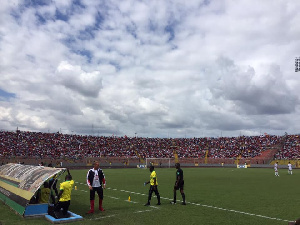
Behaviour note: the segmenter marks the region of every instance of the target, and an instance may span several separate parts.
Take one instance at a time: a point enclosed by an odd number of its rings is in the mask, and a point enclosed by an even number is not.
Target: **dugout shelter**
[[[42,216],[48,214],[48,203],[42,204],[29,204],[31,199],[34,197],[36,193],[43,184],[52,177],[56,175],[57,178],[65,172],[66,168],[55,168],[40,166],[26,165],[9,163],[0,167],[0,199],[7,205],[19,214],[24,217],[35,216]]]

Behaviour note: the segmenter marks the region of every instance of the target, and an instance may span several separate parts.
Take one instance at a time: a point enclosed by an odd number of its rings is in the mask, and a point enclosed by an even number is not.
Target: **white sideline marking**
[[[141,213],[153,211],[154,210],[144,210],[142,211],[137,211],[132,213]]]
[[[114,199],[117,199],[118,201],[119,198],[112,196],[110,196],[106,195],[106,197]]]
[[[139,203],[134,201],[133,201],[123,200],[130,203],[135,203],[133,204]]]
[[[96,218],[92,218],[89,220],[98,220],[112,217],[117,216],[115,215],[110,215],[108,216],[100,217]]]
[[[212,206],[204,204],[189,202],[185,202],[188,204],[204,207],[209,208],[231,212],[241,214],[258,217],[267,219],[281,221],[285,222],[289,222],[291,220],[288,220],[277,218],[255,214],[250,213],[236,210],[231,209],[227,209],[219,207]],[[121,191],[122,192],[133,193],[139,195],[146,195],[146,194],[134,192],[123,190],[118,190]],[[107,189],[115,191],[119,191],[116,189],[114,188],[107,188]],[[162,199],[169,200],[173,200],[173,199],[162,197],[160,198]],[[116,215],[110,215],[112,216],[108,216],[99,218],[100,219],[114,216]],[[129,201],[133,203],[137,203],[138,202]],[[88,192],[84,190],[82,190],[80,191],[86,192]],[[151,206],[149,206],[155,208],[157,207]],[[128,202],[129,202],[128,200],[124,200]],[[144,210],[143,212],[145,212]]]
[[[262,215],[249,213],[241,211],[234,210],[221,208],[219,207],[212,206],[206,205],[203,204],[203,205],[190,202],[188,202],[186,203],[191,204],[204,207],[216,209],[226,211],[242,214],[248,215],[250,216],[254,216],[268,219],[281,221],[288,222],[290,221],[288,220],[286,220],[272,217],[264,216]]]
[[[198,206],[220,210],[231,212],[242,214],[248,215],[250,216],[254,216],[267,219],[276,220],[280,221],[289,222],[289,220],[286,220],[278,218],[270,217],[257,214],[248,213],[246,212],[240,211],[218,207],[202,204],[190,202],[186,202],[186,203]],[[173,199],[162,197],[160,198],[162,199],[169,200],[173,200]],[[133,193],[134,192],[124,190],[120,190],[120,191],[125,192]],[[138,193],[134,193],[137,194],[141,195],[145,195],[147,194]],[[151,206],[154,208],[157,208],[153,206]],[[112,190],[116,190],[118,189],[114,189]]]
[[[161,199],[169,200],[173,200],[174,199],[164,198],[166,197],[161,197]]]

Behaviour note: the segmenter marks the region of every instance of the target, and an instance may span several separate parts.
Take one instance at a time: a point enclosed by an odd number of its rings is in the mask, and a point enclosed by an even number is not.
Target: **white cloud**
[[[0,125],[6,129],[15,130],[17,126],[30,130],[47,130],[90,134],[97,131],[103,135],[116,134],[120,135],[159,136],[187,137],[196,136],[233,136],[241,134],[258,134],[262,132],[278,134],[299,132],[298,120],[299,114],[299,83],[298,74],[294,72],[294,59],[300,51],[300,28],[297,24],[300,18],[299,8],[300,3],[290,0],[262,1],[189,1],[185,3],[181,1],[138,1],[128,0],[119,2],[109,1],[100,2],[88,0],[77,3],[69,1],[52,1],[40,6],[37,1],[27,5],[25,1],[3,1],[0,11],[0,89],[6,92],[15,94],[16,98],[0,102]]]
[[[11,115],[11,108],[0,107],[0,120],[5,121],[10,121],[12,120]]]
[[[38,130],[39,129],[43,129],[47,127],[47,122],[43,121],[43,119],[37,116],[33,116],[33,117],[26,115],[20,112],[20,113],[17,114],[15,119],[21,124],[28,124],[28,125],[33,127]]]
[[[94,71],[90,73],[83,72],[80,66],[73,66],[68,63],[69,62],[64,61],[62,62],[61,62],[57,69],[57,72],[55,77],[59,84],[62,85],[67,88],[72,90],[72,91],[80,93],[82,95],[92,97],[97,97],[101,88],[102,88],[102,80],[99,71]]]

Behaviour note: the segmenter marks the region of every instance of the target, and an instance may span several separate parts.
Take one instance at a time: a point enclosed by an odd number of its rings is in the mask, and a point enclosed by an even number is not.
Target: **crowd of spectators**
[[[282,142],[284,143],[282,148],[275,154],[274,158],[277,159],[299,159],[300,157],[300,136],[298,135],[285,135],[283,138],[284,141]]]
[[[261,154],[264,150],[282,144],[283,139],[285,142],[283,149],[278,153],[277,158],[282,158],[286,157],[290,158],[299,156],[299,147],[300,139],[297,135],[285,136],[266,135],[254,136],[226,137],[212,138],[205,137],[203,138],[161,138],[123,137],[109,136],[111,137],[97,136],[89,136],[64,134],[60,133],[47,133],[23,131],[16,130],[16,132],[0,131],[0,157],[5,157],[44,158],[61,159],[59,158],[80,159],[91,157],[108,157],[149,158],[203,158],[207,156],[209,158],[252,158]]]

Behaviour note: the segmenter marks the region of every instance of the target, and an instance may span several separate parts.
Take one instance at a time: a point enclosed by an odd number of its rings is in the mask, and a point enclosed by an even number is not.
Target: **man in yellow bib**
[[[44,183],[44,187],[43,187],[38,190],[37,199],[39,200],[37,200],[39,204],[43,203],[47,203],[49,202],[49,198],[51,194],[51,191],[49,187],[49,183],[47,181],[45,182]]]
[[[64,218],[68,217],[68,211],[70,204],[71,196],[71,192],[74,185],[74,180],[72,180],[72,177],[69,171],[69,169],[67,169],[68,175],[65,176],[65,182],[62,182],[60,185],[60,191],[58,195],[58,198],[59,200],[55,207],[54,212],[56,217],[58,218],[62,217],[59,215],[61,210],[62,208],[62,213]]]
[[[144,183],[144,185],[151,183],[150,184],[149,194],[148,197],[148,201],[145,205],[145,206],[149,206],[150,205],[150,201],[152,196],[152,193],[155,192],[155,194],[157,197],[158,202],[157,205],[161,205],[160,200],[160,194],[159,194],[157,186],[158,186],[157,177],[156,172],[154,170],[154,166],[150,166],[150,179],[149,181]]]

